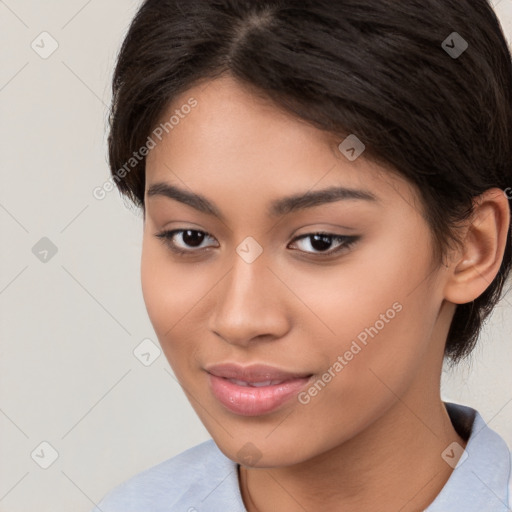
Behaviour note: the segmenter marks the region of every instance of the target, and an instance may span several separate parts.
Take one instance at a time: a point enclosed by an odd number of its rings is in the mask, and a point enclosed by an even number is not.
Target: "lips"
[[[219,402],[230,411],[243,416],[253,416],[265,414],[275,410],[299,393],[311,378],[312,374],[291,372],[266,365],[254,365],[246,367],[234,364],[223,364],[207,367],[210,389]]]
[[[233,379],[249,383],[256,383],[268,381],[284,381],[299,378],[309,377],[312,374],[304,373],[298,373],[290,372],[266,365],[253,365],[244,367],[244,366],[233,364],[225,364],[213,365],[206,368],[207,372],[218,377],[229,379]]]
[[[241,386],[248,387],[261,387],[275,385],[284,382],[283,380],[270,380],[254,382],[247,382],[242,380],[234,379],[226,379],[228,380],[234,384]]]

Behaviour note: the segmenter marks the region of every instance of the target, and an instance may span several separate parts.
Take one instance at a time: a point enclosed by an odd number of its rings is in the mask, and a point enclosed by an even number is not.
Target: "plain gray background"
[[[87,512],[110,489],[134,474],[209,438],[181,390],[162,354],[158,357],[156,337],[148,319],[141,294],[139,268],[142,228],[141,213],[129,208],[115,190],[100,201],[91,192],[110,177],[106,161],[106,133],[111,77],[118,48],[140,2],[88,0],[49,1],[0,0],[0,43],[3,50],[0,71],[1,160],[0,219],[2,242],[0,273],[0,512]],[[443,376],[443,398],[472,406],[512,446],[512,294],[507,295],[493,315],[470,362]],[[493,2],[510,42],[512,38],[512,0]],[[146,339],[144,347],[152,347],[151,364],[147,366],[133,352]]]

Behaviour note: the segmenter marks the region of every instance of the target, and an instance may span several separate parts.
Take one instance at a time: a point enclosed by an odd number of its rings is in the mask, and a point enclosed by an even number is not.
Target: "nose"
[[[232,268],[216,288],[216,305],[209,321],[209,329],[230,344],[244,346],[253,343],[257,340],[268,341],[279,338],[285,335],[289,328],[286,291],[286,287],[269,267],[265,258],[261,256],[251,263],[247,263],[244,259],[235,254]]]

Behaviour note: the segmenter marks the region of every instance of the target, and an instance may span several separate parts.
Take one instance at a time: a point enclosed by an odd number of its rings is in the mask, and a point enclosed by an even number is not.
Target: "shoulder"
[[[510,456],[511,463],[510,468],[510,474],[508,486],[508,506],[512,511],[512,451],[511,449]]]
[[[468,512],[510,512],[512,505],[512,453],[505,440],[486,423],[478,411],[472,408],[458,404],[445,402],[446,407],[454,426],[463,438],[467,437],[467,443],[465,449],[461,445],[447,447],[450,451],[450,458],[455,451],[460,451],[460,457],[446,484],[432,504],[428,507],[426,512],[442,512],[464,510]]]
[[[112,489],[91,512],[160,512],[175,510],[182,510],[186,512],[193,512],[204,509],[204,503],[207,499],[209,503],[208,510],[218,502],[223,505],[231,503],[230,512],[243,512],[243,508],[239,491],[237,465],[221,452],[212,439],[193,447],[161,463],[139,473]]]

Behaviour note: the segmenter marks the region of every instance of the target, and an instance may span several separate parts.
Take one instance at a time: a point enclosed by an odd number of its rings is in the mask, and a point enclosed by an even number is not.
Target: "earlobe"
[[[507,196],[501,189],[493,188],[486,191],[475,199],[474,212],[466,228],[462,251],[459,252],[458,258],[450,267],[450,274],[445,287],[445,297],[448,301],[458,304],[468,303],[474,300],[486,290],[497,275],[502,262],[510,226],[510,208]]]

